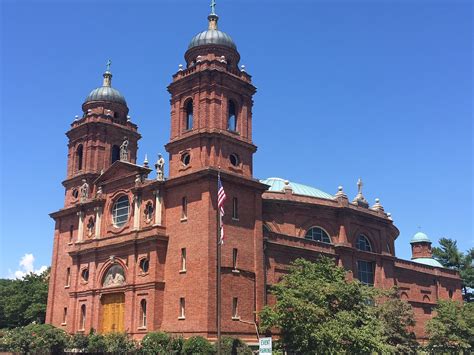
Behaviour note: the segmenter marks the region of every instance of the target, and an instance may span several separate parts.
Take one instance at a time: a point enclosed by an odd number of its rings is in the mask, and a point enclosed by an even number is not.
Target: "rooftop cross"
[[[358,189],[358,194],[362,194],[362,189],[363,183],[361,179],[359,178],[357,183]]]
[[[109,59],[106,64],[106,71],[109,72],[110,72],[110,68],[111,64],[112,63],[110,59]]]
[[[216,1],[215,0],[211,0],[211,6],[210,4],[211,10],[211,14],[213,15],[217,14],[215,12]]]

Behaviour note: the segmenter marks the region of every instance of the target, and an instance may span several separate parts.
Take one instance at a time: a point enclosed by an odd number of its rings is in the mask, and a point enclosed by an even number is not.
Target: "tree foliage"
[[[415,325],[415,319],[413,310],[410,304],[400,299],[397,289],[394,288],[386,292],[384,297],[377,302],[377,305],[374,309],[376,313],[378,320],[382,323],[383,335],[387,344],[392,347],[393,352],[402,353],[409,353],[414,351],[418,346],[413,329]]]
[[[470,301],[473,299],[474,281],[474,269],[473,265],[474,259],[474,248],[469,249],[466,253],[460,251],[455,240],[447,238],[440,238],[439,243],[440,247],[433,248],[433,255],[444,267],[456,270],[459,272],[462,280],[462,288],[465,301]]]
[[[197,354],[204,355],[211,355],[215,353],[214,347],[206,338],[199,336],[194,336],[187,339],[184,343],[182,351],[182,354],[187,355],[193,355]]]
[[[226,355],[252,355],[253,353],[251,349],[247,345],[247,344],[240,339],[226,336],[221,338],[221,354]],[[217,351],[217,341],[215,345]]]
[[[182,337],[173,336],[163,332],[150,332],[144,336],[141,342],[141,352],[145,354],[180,354],[183,346],[184,340]]]
[[[49,268],[40,275],[32,273],[21,279],[10,280],[6,279],[0,279],[0,328],[11,328],[28,325],[33,322],[40,323],[44,323],[45,319],[48,290],[49,272]]]
[[[0,351],[4,351],[21,353],[40,354],[53,354],[62,353],[66,349],[70,342],[70,336],[62,330],[48,324],[31,324],[24,327],[20,327],[8,330],[0,331]]]
[[[431,319],[427,324],[426,328],[430,339],[428,347],[433,351],[454,352],[458,353],[463,350],[474,349],[474,303],[465,303],[449,300],[440,300],[436,308],[436,316]]]
[[[282,343],[286,350],[301,354],[338,353],[342,352],[351,353],[391,352],[406,350],[416,345],[413,341],[414,335],[406,329],[414,324],[413,313],[409,305],[399,300],[395,291],[386,292],[362,285],[359,281],[347,281],[345,269],[335,266],[333,259],[321,257],[316,264],[303,259],[296,260],[292,265],[288,274],[283,277],[282,281],[272,287],[271,291],[276,297],[276,304],[272,307],[266,306],[260,314],[262,332],[268,332],[276,328],[280,333]]]

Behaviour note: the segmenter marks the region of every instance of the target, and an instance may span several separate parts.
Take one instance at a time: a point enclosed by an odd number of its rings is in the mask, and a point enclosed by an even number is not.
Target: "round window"
[[[234,153],[230,155],[229,158],[231,164],[236,167],[240,164],[239,158],[237,154]]]
[[[89,277],[89,272],[87,268],[85,269],[83,269],[81,273],[81,276],[83,280],[87,282]]]
[[[144,258],[140,260],[140,265],[139,263],[140,268],[144,273],[148,272],[149,268],[149,260],[146,258]]]
[[[78,192],[79,194],[78,189],[73,189],[72,191],[72,195],[74,198],[78,198]]]
[[[120,227],[124,225],[125,225],[128,220],[130,212],[130,206],[129,201],[127,196],[121,196],[116,202],[113,206],[112,211],[113,223],[115,227]]]
[[[181,161],[184,166],[185,166],[189,165],[190,161],[190,157],[189,153],[183,153],[181,156]]]

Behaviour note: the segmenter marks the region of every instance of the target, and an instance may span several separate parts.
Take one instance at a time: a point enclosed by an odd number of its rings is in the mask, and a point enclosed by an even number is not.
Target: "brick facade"
[[[256,314],[265,304],[273,302],[266,290],[287,272],[289,263],[300,256],[313,260],[322,254],[331,256],[355,278],[359,275],[359,262],[364,261],[373,268],[373,283],[375,287],[387,288],[398,285],[402,298],[413,304],[418,322],[415,331],[421,340],[424,336],[424,325],[438,299],[462,299],[459,274],[449,270],[398,259],[395,255],[395,240],[399,233],[389,216],[379,208],[369,208],[363,203],[352,203],[341,193],[330,199],[295,194],[290,187],[280,191],[268,191],[268,186],[253,178],[252,163],[256,147],[252,141],[252,97],[256,90],[249,75],[237,67],[240,56],[236,49],[221,44],[205,44],[188,49],[185,55],[187,66],[175,74],[168,89],[171,95],[171,134],[166,149],[169,154],[169,178],[162,180],[149,178],[150,168],[136,164],[139,135],[136,126],[127,119],[128,109],[125,103],[102,100],[87,101],[83,105],[84,116],[74,122],[67,134],[69,139],[67,177],[63,184],[66,190],[64,207],[51,215],[55,222],[54,243],[46,321],[71,333],[88,332],[92,328],[102,331],[104,302],[107,294],[124,294],[124,330],[139,339],[149,331],[162,330],[187,336],[202,335],[211,339],[216,339],[216,290],[217,174],[220,170],[227,197],[225,218],[226,239],[222,249],[222,334],[238,336],[250,342],[256,342],[255,326]],[[305,239],[306,231],[315,226],[322,228],[330,236],[331,243]],[[119,266],[125,279],[109,281],[106,275],[112,266]],[[128,140],[127,159],[114,159],[125,136]],[[364,234],[371,246],[371,251],[357,250],[357,238]],[[227,129],[231,100],[235,107],[236,129]],[[426,245],[413,245],[414,255],[426,257],[431,254]],[[192,100],[192,127],[187,127],[187,104]],[[146,300],[146,321],[143,325],[142,304]],[[120,198],[129,208],[120,210],[117,203]],[[117,216],[125,210],[124,221]]]

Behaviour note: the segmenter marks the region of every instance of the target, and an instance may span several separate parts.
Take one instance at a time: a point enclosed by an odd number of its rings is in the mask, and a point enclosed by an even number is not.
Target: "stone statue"
[[[157,180],[159,181],[163,181],[164,179],[164,167],[165,163],[164,159],[161,154],[159,154],[157,163],[155,164],[155,168],[157,172]]]
[[[99,185],[97,189],[96,196],[97,198],[101,198],[103,193],[103,189],[102,185]]]
[[[87,179],[82,179],[82,183],[83,183],[80,188],[80,201],[83,202],[87,200],[89,193],[89,185],[86,180]]]
[[[120,147],[120,160],[123,161],[128,162],[128,148],[129,142],[127,137],[124,137],[124,140]]]
[[[110,268],[107,272],[103,283],[103,287],[107,287],[120,286],[125,284],[125,278],[123,269],[119,266],[115,265]]]

